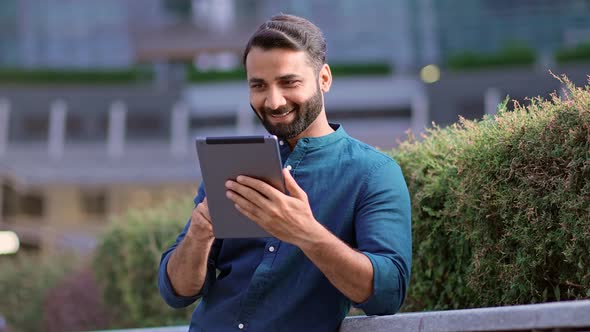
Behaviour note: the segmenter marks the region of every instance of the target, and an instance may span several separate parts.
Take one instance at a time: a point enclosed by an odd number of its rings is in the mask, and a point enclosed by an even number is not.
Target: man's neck
[[[309,127],[297,136],[291,139],[286,139],[292,151],[294,149],[299,139],[307,137],[320,137],[325,136],[335,131],[329,124],[327,120],[324,115],[324,117],[316,119]]]

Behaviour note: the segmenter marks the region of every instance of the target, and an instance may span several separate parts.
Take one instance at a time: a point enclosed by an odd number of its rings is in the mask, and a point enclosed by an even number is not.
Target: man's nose
[[[281,89],[272,88],[274,89],[269,89],[268,94],[266,97],[265,103],[265,107],[269,109],[275,110],[282,106],[286,105],[286,100],[280,90]]]

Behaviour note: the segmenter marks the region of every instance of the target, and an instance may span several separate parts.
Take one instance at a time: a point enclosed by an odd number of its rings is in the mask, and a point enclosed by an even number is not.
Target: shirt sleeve
[[[353,303],[354,307],[362,309],[367,315],[388,315],[395,314],[400,308],[404,301],[409,283],[411,267],[412,242],[411,223],[411,208],[408,190],[399,165],[392,159],[388,160],[374,168],[366,177],[358,199],[355,223],[356,233],[357,249],[368,257],[373,267],[373,293],[364,303]]]
[[[203,287],[199,293],[193,296],[188,297],[178,295],[174,290],[171,284],[167,271],[167,265],[171,255],[176,248],[181,242],[185,236],[191,221],[190,217],[183,230],[177,238],[174,244],[162,254],[162,255],[159,267],[158,279],[158,283],[160,294],[167,304],[174,308],[180,308],[188,306],[204,295],[206,295],[210,286],[214,283],[216,275],[216,261],[221,245],[221,240],[215,239],[212,246],[208,259],[207,273]],[[194,200],[195,206],[204,200],[205,194],[203,184],[200,185],[197,195]]]

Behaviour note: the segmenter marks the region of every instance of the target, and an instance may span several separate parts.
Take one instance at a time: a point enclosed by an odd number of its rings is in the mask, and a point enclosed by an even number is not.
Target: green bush
[[[152,80],[153,75],[150,70],[139,68],[123,69],[119,70],[107,69],[74,70],[64,69],[34,69],[0,68],[0,83],[19,83],[42,84],[115,84],[143,82]]]
[[[466,52],[450,56],[447,61],[447,67],[451,70],[459,71],[462,70],[470,70],[486,68],[492,68],[512,66],[522,66],[535,64],[536,56],[534,50],[527,46],[514,43],[509,43],[500,52],[493,54],[486,54],[474,52]]]
[[[411,139],[390,152],[403,168],[412,198],[414,249],[413,274],[405,311],[449,309],[517,304],[576,299],[590,297],[590,167],[590,86],[576,88],[563,77],[571,92],[570,98],[561,99],[554,95],[551,100],[533,99],[528,107],[516,105],[514,111],[507,111],[505,102],[496,116],[477,121],[462,120],[457,124],[443,129],[435,128],[429,131],[422,141]]]
[[[46,256],[41,257],[23,254],[13,257],[3,257],[0,272],[0,314],[4,315],[11,331],[28,332],[42,331],[42,324],[44,319],[43,308],[46,295],[63,277],[73,270],[76,260],[70,257]]]
[[[167,306],[159,295],[157,283],[157,271],[162,252],[170,246],[185,224],[193,205],[188,199],[185,201],[165,204],[161,207],[145,210],[134,210],[115,220],[109,231],[105,233],[97,249],[94,265],[97,280],[104,294],[104,301],[114,314],[113,324],[116,328],[159,326],[178,324],[186,324],[194,307],[181,310],[175,310]]]
[[[331,71],[334,77],[359,76],[380,76],[392,74],[392,69],[390,65],[382,63],[364,63],[356,64],[336,63],[330,65]],[[189,82],[198,83],[218,82],[229,81],[246,81],[246,74],[244,68],[235,69],[227,71],[199,71],[190,63],[187,67],[187,78]]]
[[[333,77],[358,76],[381,76],[388,75],[392,74],[393,70],[391,66],[387,64],[383,63],[361,63],[353,64],[339,63],[335,63],[330,65],[331,70]]]
[[[584,62],[590,62],[590,43],[582,43],[573,48],[569,48],[558,50],[555,55],[556,61],[561,64],[565,63]]]
[[[190,64],[187,67],[187,79],[189,82],[198,83],[222,82],[227,81],[246,81],[246,75],[245,71],[241,68],[225,71],[199,71],[194,65]]]

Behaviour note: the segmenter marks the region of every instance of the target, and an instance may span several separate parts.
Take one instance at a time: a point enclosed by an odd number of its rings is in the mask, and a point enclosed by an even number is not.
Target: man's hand
[[[200,203],[199,203],[195,209],[193,209],[191,216],[191,223],[188,230],[187,235],[195,239],[202,240],[210,240],[214,238],[213,228],[208,208],[207,197]]]
[[[191,223],[183,240],[173,252],[168,262],[167,269],[167,273],[174,290],[178,295],[185,296],[192,296],[198,294],[201,290],[205,282],[207,271],[207,260],[214,238],[214,234],[206,198],[192,211],[191,218]]]
[[[309,203],[307,195],[298,185],[287,169],[282,169],[286,186],[291,196],[285,194],[263,181],[245,176],[238,176],[237,181],[227,180],[226,185],[228,198],[232,200],[239,211],[273,236],[279,239],[295,245],[299,247],[322,227],[314,218]]]
[[[232,200],[239,211],[275,237],[283,241],[288,242],[300,248],[304,253],[324,274],[337,289],[354,302],[360,303],[368,299],[373,291],[373,268],[369,259],[363,254],[352,249],[322,226],[313,216],[306,193],[300,188],[287,169],[283,170],[286,187],[291,196],[286,195],[263,181],[244,176],[239,176],[236,181],[226,181],[227,197]]]

